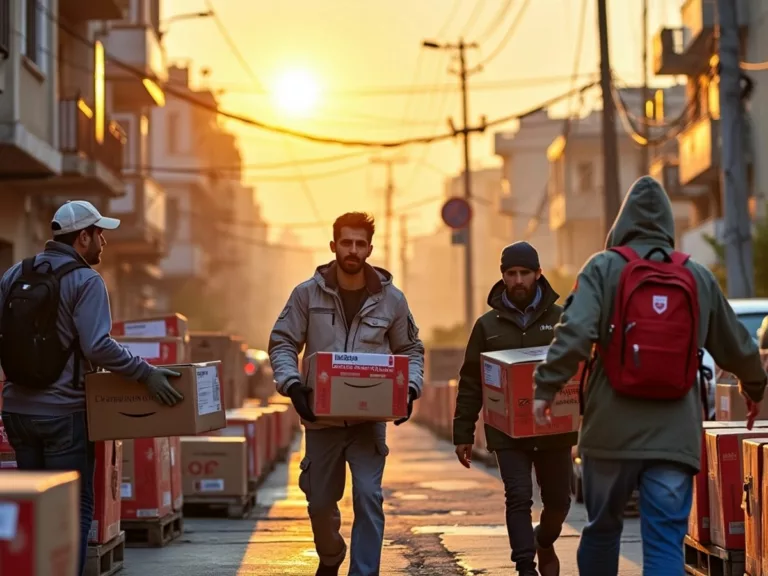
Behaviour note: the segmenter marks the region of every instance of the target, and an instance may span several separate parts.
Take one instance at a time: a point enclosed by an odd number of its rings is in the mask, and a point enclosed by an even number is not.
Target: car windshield
[[[747,329],[749,333],[754,339],[758,339],[757,333],[766,315],[765,313],[748,313],[746,314],[739,314],[738,317],[741,322]]]

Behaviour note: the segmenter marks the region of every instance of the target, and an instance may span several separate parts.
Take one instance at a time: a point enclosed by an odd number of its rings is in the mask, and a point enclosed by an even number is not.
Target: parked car
[[[730,304],[739,319],[758,344],[763,331],[768,327],[768,323],[764,326],[764,322],[768,317],[768,298],[747,298],[743,299],[729,299]],[[715,395],[716,383],[723,371],[717,368],[712,356],[704,349],[703,365],[715,376],[712,380],[703,383],[707,388],[709,420],[715,419]],[[583,503],[581,459],[576,446],[572,451],[573,459],[572,491],[577,502]]]

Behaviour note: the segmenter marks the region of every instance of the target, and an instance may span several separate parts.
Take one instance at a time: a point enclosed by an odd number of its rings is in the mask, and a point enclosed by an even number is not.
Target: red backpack
[[[608,343],[604,346],[596,345],[595,349],[602,359],[604,371],[613,389],[621,395],[648,400],[674,400],[682,398],[696,385],[702,358],[698,344],[699,322],[699,308],[697,284],[691,272],[684,266],[690,256],[674,251],[669,254],[662,248],[653,248],[643,259],[630,247],[624,246],[610,249],[623,257],[627,262],[620,276],[609,327]],[[653,253],[658,251],[664,253],[664,261],[649,260]],[[702,390],[705,404],[707,393]]]

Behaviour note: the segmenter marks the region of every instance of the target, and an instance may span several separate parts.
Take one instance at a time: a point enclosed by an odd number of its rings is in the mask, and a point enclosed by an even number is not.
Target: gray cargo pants
[[[346,544],[340,533],[341,517],[338,503],[343,497],[346,480],[346,463],[350,468],[352,479],[354,520],[352,530],[349,576],[379,576],[385,521],[383,507],[383,496],[381,487],[388,448],[386,444],[386,423],[366,423],[342,428],[306,429],[306,452],[300,466],[299,487],[306,494],[317,554],[323,564],[331,566],[340,563],[346,556]]]

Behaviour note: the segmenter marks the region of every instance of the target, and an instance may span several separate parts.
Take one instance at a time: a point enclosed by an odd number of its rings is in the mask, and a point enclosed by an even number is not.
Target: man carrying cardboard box
[[[71,201],[59,208],[52,220],[53,240],[47,242],[43,252],[10,268],[0,281],[0,359],[7,378],[3,391],[3,421],[9,441],[15,451],[19,470],[77,470],[81,479],[80,512],[80,574],[83,570],[87,541],[94,509],[95,448],[88,438],[83,379],[90,366],[82,367],[83,361],[145,383],[158,402],[173,405],[182,397],[167,380],[176,372],[150,366],[142,359],[132,355],[110,337],[111,317],[107,290],[102,277],[91,267],[100,263],[105,240],[102,231],[117,229],[120,220],[102,217],[93,205],[84,201]]]
[[[306,429],[306,452],[301,464],[299,486],[307,497],[316,548],[320,561],[316,574],[320,576],[336,576],[346,554],[346,545],[340,533],[340,513],[337,502],[343,497],[347,462],[352,473],[354,497],[352,539],[356,546],[351,551],[349,576],[372,576],[379,574],[385,524],[381,486],[388,448],[386,444],[386,423],[352,423],[325,420],[320,424],[310,408],[307,388],[303,385],[297,357],[303,348],[306,358],[317,352],[353,352],[406,355],[409,359],[409,386],[408,416],[422,389],[424,348],[404,294],[393,285],[391,273],[365,263],[373,250],[374,219],[365,213],[347,213],[335,220],[330,248],[336,255],[335,262],[318,267],[314,277],[295,287],[270,336],[269,352],[278,391],[291,399]],[[395,424],[406,422],[406,416]]]
[[[536,369],[535,413],[539,422],[547,422],[550,402],[597,345],[597,353],[586,387],[580,445],[583,460],[583,487],[589,522],[582,533],[578,556],[579,573],[592,576],[617,576],[624,507],[635,488],[639,488],[640,515],[643,519],[643,575],[653,576],[684,573],[683,543],[691,510],[693,477],[700,469],[703,406],[696,372],[700,367],[699,348],[707,348],[717,365],[739,376],[743,393],[750,402],[761,402],[767,381],[755,342],[734,313],[709,269],[674,251],[674,220],[669,198],[657,181],[645,176],[633,184],[607,237],[606,248],[629,247],[632,253],[607,250],[593,256],[580,271],[574,288],[567,300],[546,360]]]
[[[453,430],[453,439],[459,461],[466,467],[470,467],[476,422],[483,404],[481,354],[487,352],[550,345],[554,325],[558,322],[562,309],[556,302],[559,297],[542,274],[536,250],[527,242],[517,242],[503,249],[501,256],[502,279],[492,288],[488,297],[488,304],[492,309],[477,320],[470,336],[460,374]],[[571,449],[577,442],[577,432],[514,439],[487,425],[485,429],[488,450],[495,452],[505,490],[507,528],[513,561],[519,574],[526,576],[536,576],[536,556],[539,561],[539,573],[543,576],[559,576],[559,562],[553,546],[559,536],[570,507]],[[535,468],[543,503],[543,510],[536,531],[532,526],[531,511],[533,486],[531,472]]]

